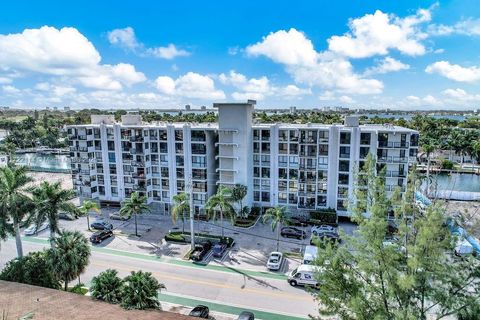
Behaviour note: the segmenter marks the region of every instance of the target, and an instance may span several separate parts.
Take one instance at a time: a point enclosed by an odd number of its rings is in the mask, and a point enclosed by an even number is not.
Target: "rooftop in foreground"
[[[115,320],[121,319],[144,320],[185,320],[192,319],[191,317],[173,313],[154,310],[150,311],[130,310],[124,310],[120,306],[94,300],[89,297],[63,291],[5,281],[0,281],[0,313],[4,312],[8,319],[17,319],[28,314],[33,314],[33,319],[38,320],[62,320],[67,319],[71,320],[90,319]]]

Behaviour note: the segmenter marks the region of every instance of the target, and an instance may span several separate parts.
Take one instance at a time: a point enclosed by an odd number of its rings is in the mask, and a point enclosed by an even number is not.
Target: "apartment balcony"
[[[386,191],[391,191],[391,192],[395,191],[398,187],[400,190],[400,192],[405,192],[406,190],[405,186],[391,185],[386,185],[385,188]]]
[[[132,161],[131,164],[131,166],[136,167],[145,167],[145,163],[140,161]]]
[[[87,136],[85,135],[78,135],[78,140],[87,140]]]
[[[135,185],[133,187],[134,192],[135,191],[145,192],[146,191],[146,187],[145,186]]]
[[[219,142],[215,143],[215,146],[225,146],[238,147],[238,144],[237,143],[227,142]]]
[[[217,180],[216,184],[219,185],[235,185],[236,183],[232,180]]]
[[[382,163],[406,163],[408,162],[408,158],[406,157],[393,157],[389,156],[387,157],[377,157],[377,162]]]
[[[222,129],[218,129],[218,132],[227,133],[238,133],[238,130],[237,129],[233,129],[226,128]]]
[[[136,179],[145,179],[146,177],[147,176],[143,173],[134,173],[136,172],[132,173],[132,177]]]
[[[143,137],[139,135],[135,136],[130,137],[130,142],[139,142],[143,141]]]
[[[142,149],[133,149],[133,147],[130,151],[131,154],[139,155],[143,155],[145,151]]]
[[[382,141],[378,141],[378,148],[409,148],[409,143],[407,142],[398,142]]]
[[[218,168],[217,167],[216,172],[231,172],[236,173],[239,171],[232,168]]]
[[[239,157],[231,155],[218,155],[214,157],[216,158],[214,159],[218,159],[222,158],[227,159],[231,159],[238,160],[239,158]]]

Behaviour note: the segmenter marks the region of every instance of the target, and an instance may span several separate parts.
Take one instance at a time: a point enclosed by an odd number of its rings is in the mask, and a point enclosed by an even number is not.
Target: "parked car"
[[[36,225],[38,224],[33,224],[24,230],[24,234],[29,236],[38,234],[40,232],[49,228],[49,224],[46,222],[45,222],[38,226]]]
[[[293,227],[283,227],[281,230],[281,236],[289,238],[293,238],[302,239],[306,238],[306,232],[297,228]]]
[[[189,316],[194,317],[208,319],[209,317],[209,308],[206,306],[202,305],[198,305],[192,309],[189,314]]]
[[[219,258],[221,258],[226,250],[228,245],[219,243],[214,245],[212,250],[213,252],[213,256]]]
[[[92,222],[90,226],[91,228],[99,230],[103,230],[107,229],[109,230],[113,230],[113,225],[110,223],[102,219],[100,219]]]
[[[315,236],[325,232],[333,232],[338,233],[337,228],[327,225],[322,225],[318,226],[313,226],[311,229],[311,233]]]
[[[254,320],[255,318],[254,314],[252,312],[246,311],[242,311],[239,315],[237,319],[238,320]]]
[[[190,256],[192,260],[197,261],[201,261],[208,252],[211,249],[212,245],[210,241],[207,241],[202,244],[199,244],[195,245],[194,251],[192,252],[191,256]]]
[[[291,217],[289,220],[289,224],[293,226],[298,226],[303,227],[308,225],[309,223],[309,218],[308,218],[304,216],[294,216],[296,217]]]
[[[123,216],[121,215],[117,212],[110,214],[109,217],[111,220],[116,220],[125,221],[129,219],[127,216]]]
[[[280,252],[272,252],[271,254],[270,252],[269,258],[267,262],[267,268],[270,270],[279,270],[281,267],[283,260],[283,254]]]
[[[113,236],[113,234],[112,230],[108,229],[107,230],[103,230],[99,231],[96,232],[91,235],[90,240],[93,243],[100,243],[104,240],[108,238]]]
[[[337,232],[324,232],[323,233],[316,235],[312,234],[312,236],[310,240],[310,244],[313,245],[317,245],[317,241],[323,242],[324,240],[328,240],[332,242],[333,243],[340,243],[341,241],[341,239]]]
[[[76,219],[77,218],[73,215],[69,213],[65,212],[61,212],[58,214],[58,218],[64,220],[72,221]]]

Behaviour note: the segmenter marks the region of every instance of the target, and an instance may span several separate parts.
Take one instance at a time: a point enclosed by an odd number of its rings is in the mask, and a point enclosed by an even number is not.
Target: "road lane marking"
[[[212,286],[242,292],[249,292],[274,297],[279,297],[292,299],[299,300],[311,301],[314,299],[310,297],[301,296],[294,294],[282,292],[282,293],[269,292],[251,288],[244,288],[238,287],[215,281],[207,281],[188,278],[178,276],[174,276],[170,274],[156,271],[148,271],[157,276],[161,279],[167,279],[191,283],[208,286]],[[129,272],[133,269],[117,263],[109,263],[91,262],[90,264],[97,266],[116,269]],[[139,268],[134,267],[135,269],[140,270]]]

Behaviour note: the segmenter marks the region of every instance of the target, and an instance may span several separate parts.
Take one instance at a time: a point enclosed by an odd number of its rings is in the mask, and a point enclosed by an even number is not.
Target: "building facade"
[[[344,124],[325,125],[319,124],[257,124],[253,122],[254,100],[246,103],[215,103],[219,117],[218,123],[195,124],[187,123],[142,123],[139,115],[127,115],[117,124],[111,116],[92,116],[92,123],[87,125],[68,126],[68,132],[71,154],[72,179],[80,197],[94,199],[104,204],[116,205],[135,191],[147,196],[148,202],[154,204],[160,213],[169,213],[173,195],[192,189],[195,212],[201,213],[208,197],[215,193],[218,185],[233,186],[238,183],[247,186],[248,192],[244,201],[245,205],[269,207],[277,205],[286,206],[292,211],[303,211],[334,208],[340,216],[349,216],[345,202],[354,195],[354,172],[370,152],[374,155],[379,169],[385,168],[387,191],[405,187],[409,168],[416,159],[418,147],[418,132],[406,128],[382,125],[359,125],[358,117],[346,117]]]

